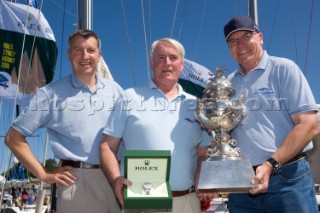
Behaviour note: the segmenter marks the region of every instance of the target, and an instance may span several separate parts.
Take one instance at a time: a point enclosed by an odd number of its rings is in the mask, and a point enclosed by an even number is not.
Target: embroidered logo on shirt
[[[274,93],[273,89],[264,87],[263,88],[259,88],[258,87],[257,92],[262,95],[270,94]]]

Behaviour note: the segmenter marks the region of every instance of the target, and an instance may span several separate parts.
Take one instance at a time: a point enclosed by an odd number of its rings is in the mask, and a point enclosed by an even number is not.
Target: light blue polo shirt
[[[88,86],[84,85],[76,78],[74,74],[70,74],[61,80],[49,84],[38,90],[36,94],[31,101],[28,108],[25,109],[13,123],[11,126],[26,136],[31,136],[40,128],[47,127],[47,131],[49,136],[49,140],[53,152],[57,158],[77,161],[81,161],[93,164],[99,164],[99,147],[102,137],[102,132],[108,117],[113,108],[115,102],[121,95],[123,91],[119,85],[111,80],[98,78],[95,89],[91,92]]]
[[[237,141],[242,154],[251,161],[252,165],[257,165],[262,163],[272,155],[282,143],[285,138],[294,126],[290,116],[301,112],[312,111],[318,111],[315,100],[307,81],[300,69],[293,61],[283,58],[269,56],[265,50],[264,53],[257,67],[246,75],[241,72],[240,68],[235,72],[228,76],[235,91],[234,98],[244,94],[247,111],[247,115],[242,124],[232,131],[232,135]],[[312,141],[305,147],[304,151],[309,150],[313,147]]]
[[[194,176],[197,160],[196,146],[208,146],[209,142],[209,137],[207,133],[201,130],[200,126],[195,120],[195,113],[197,102],[195,97],[184,92],[179,84],[179,94],[170,102],[166,97],[156,86],[151,80],[147,85],[126,90],[124,97],[126,98],[118,101],[115,106],[115,110],[111,114],[103,133],[119,138],[123,138],[124,148],[127,150],[170,150],[172,154],[171,160],[170,183],[172,190],[185,190],[194,185]],[[202,135],[207,138],[202,141]]]

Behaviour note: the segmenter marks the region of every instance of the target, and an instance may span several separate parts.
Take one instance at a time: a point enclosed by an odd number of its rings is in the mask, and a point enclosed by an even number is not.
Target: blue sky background
[[[223,27],[234,15],[248,15],[248,0],[121,0],[93,0],[93,29],[98,35],[102,42],[102,54],[115,80],[124,88],[146,83],[148,79],[148,70],[149,66],[147,61],[149,48],[152,41],[164,37],[172,37],[179,40],[184,46],[186,50],[186,57],[212,70],[219,65],[226,65],[229,73],[235,69],[237,65],[230,56],[228,48],[224,40]],[[289,58],[296,62],[305,74],[315,97],[317,103],[320,103],[320,60],[319,56],[320,46],[320,0],[258,0],[258,25],[264,36],[264,48],[272,55]],[[71,72],[71,66],[66,56],[68,36],[77,28],[77,0],[43,0],[42,12],[48,21],[55,35],[59,52],[56,68],[55,81],[60,79]],[[44,132],[40,132],[38,137],[28,139],[40,162],[43,158],[43,142],[45,138]],[[0,149],[0,159],[3,163],[6,150],[1,142]],[[49,148],[48,157],[54,157]],[[2,137],[5,133],[5,127],[1,132]],[[4,170],[0,165],[0,172]],[[6,118],[2,117],[2,121]]]

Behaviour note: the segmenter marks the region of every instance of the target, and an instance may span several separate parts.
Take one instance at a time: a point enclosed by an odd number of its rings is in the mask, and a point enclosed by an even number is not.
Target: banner
[[[208,79],[213,76],[210,76],[211,71],[207,68],[201,65],[187,59],[185,59],[184,62],[184,67],[180,75],[179,79],[179,83],[187,93],[191,94],[198,97],[202,97],[202,93],[208,82]]]
[[[26,99],[35,93],[37,89],[52,81],[54,76],[54,72],[57,56],[57,48],[54,35],[47,21],[38,9],[23,4],[13,3],[6,1],[0,1],[0,76],[0,96],[2,101],[13,101],[16,96],[20,100],[25,97]],[[19,67],[21,63],[21,68],[19,73]],[[18,82],[19,74],[20,76],[19,83]],[[16,104],[20,104],[18,100]]]

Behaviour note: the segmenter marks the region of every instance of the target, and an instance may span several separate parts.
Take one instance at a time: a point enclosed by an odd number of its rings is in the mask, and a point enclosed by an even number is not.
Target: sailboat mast
[[[93,30],[92,27],[92,22],[93,24],[92,17],[92,0],[78,0],[78,29],[84,29]],[[98,64],[97,71],[98,75],[104,78],[110,79],[112,80],[113,78],[108,66],[104,60],[102,56]],[[101,47],[101,40],[99,41],[100,45],[100,49]]]
[[[92,0],[78,0],[78,29],[87,29],[92,30]]]
[[[257,4],[257,0],[248,0],[248,8],[249,16],[254,20],[257,25],[258,25],[258,13]]]

